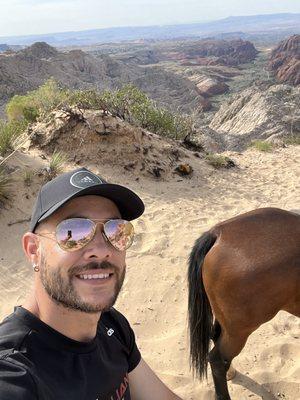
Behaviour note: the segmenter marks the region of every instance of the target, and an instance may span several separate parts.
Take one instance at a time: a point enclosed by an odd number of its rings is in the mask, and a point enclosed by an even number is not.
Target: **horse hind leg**
[[[217,320],[215,319],[213,326],[211,336],[212,341],[213,339],[213,341],[215,345],[220,336],[221,332],[221,326]],[[236,373],[236,371],[231,362],[229,368],[226,373],[226,379],[227,381],[231,380],[235,377]]]
[[[227,374],[230,370],[230,366],[233,358],[239,354],[243,348],[245,344],[250,333],[242,336],[237,334],[228,333],[222,329],[221,333],[218,338],[213,339],[215,344],[214,348],[210,351],[209,356],[209,360],[211,367],[216,393],[216,400],[230,400],[230,397],[226,377],[227,379]]]

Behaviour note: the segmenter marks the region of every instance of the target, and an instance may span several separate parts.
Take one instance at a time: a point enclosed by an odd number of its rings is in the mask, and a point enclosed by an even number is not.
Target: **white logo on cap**
[[[88,176],[83,177],[85,178],[80,179],[80,182],[93,182],[93,180]]]
[[[71,185],[78,188],[83,188],[104,183],[98,176],[93,174],[93,173],[86,171],[78,171],[71,176],[70,181]]]

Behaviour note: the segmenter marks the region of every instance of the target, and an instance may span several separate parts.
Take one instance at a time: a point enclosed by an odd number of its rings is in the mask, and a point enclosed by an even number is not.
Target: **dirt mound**
[[[101,160],[101,165],[109,170],[114,167],[121,173],[133,174],[137,180],[141,176],[150,176],[166,178],[178,173],[178,167],[183,164],[187,165],[192,154],[189,150],[183,148],[175,141],[161,137],[138,127],[133,126],[106,112],[74,109],[57,110],[50,114],[47,120],[32,125],[28,130],[31,146],[38,147],[48,154],[52,154],[55,149],[64,152],[71,163],[83,165],[96,164]]]
[[[272,52],[268,65],[268,68],[274,72],[279,82],[288,83],[294,85],[300,85],[300,35],[293,35],[286,40],[281,42]]]

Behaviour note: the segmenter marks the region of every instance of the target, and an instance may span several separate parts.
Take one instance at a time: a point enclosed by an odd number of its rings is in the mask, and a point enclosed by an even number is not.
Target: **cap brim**
[[[132,220],[137,218],[143,214],[144,210],[144,204],[142,201],[134,192],[127,188],[119,185],[106,183],[108,184],[103,184],[91,186],[83,189],[79,191],[60,202],[51,207],[46,213],[41,216],[37,222],[38,223],[44,220],[65,204],[67,202],[77,197],[80,197],[86,195],[98,195],[109,199],[113,201],[117,206],[121,214],[122,218],[128,220]]]

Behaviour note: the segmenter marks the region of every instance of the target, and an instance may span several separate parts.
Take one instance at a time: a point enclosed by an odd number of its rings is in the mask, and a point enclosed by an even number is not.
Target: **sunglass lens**
[[[122,251],[128,249],[131,245],[133,241],[134,235],[134,229],[132,224],[128,221],[118,219],[112,220],[107,221],[104,225],[104,232],[107,238],[112,245],[118,250]]]
[[[94,224],[91,220],[80,218],[76,218],[72,219],[68,219],[63,221],[57,226],[56,231],[56,238],[59,245],[62,249],[69,251],[75,251],[85,246],[91,239],[94,233]]]

